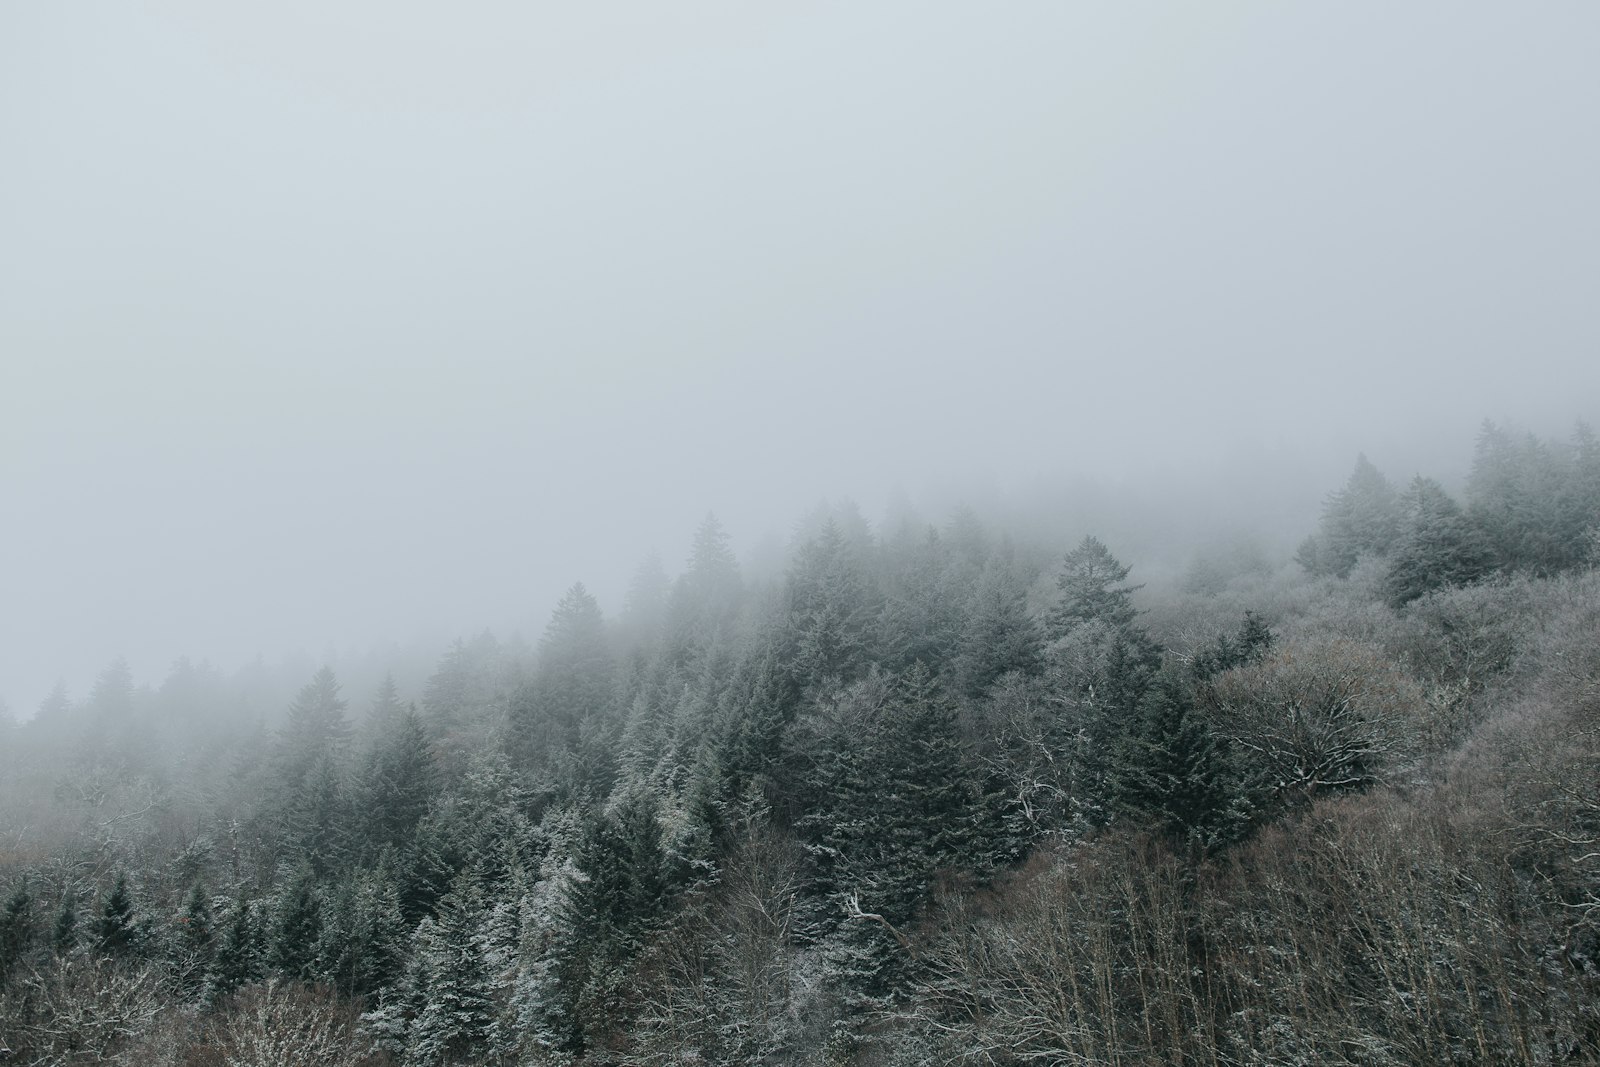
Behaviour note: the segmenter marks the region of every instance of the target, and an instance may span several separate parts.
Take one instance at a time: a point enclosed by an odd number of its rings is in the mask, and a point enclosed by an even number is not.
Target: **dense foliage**
[[[1585,429],[1561,446],[1485,426],[1464,503],[1426,477],[1399,491],[1363,457],[1293,564],[1275,568],[1253,552],[1205,555],[1185,582],[1145,589],[1108,544],[1026,545],[988,531],[967,511],[945,526],[874,532],[848,507],[806,524],[781,582],[747,582],[719,523],[707,519],[679,578],[647,560],[618,619],[578,584],[560,600],[536,649],[482,637],[453,645],[413,703],[391,682],[351,695],[327,666],[280,699],[260,666],[231,678],[184,661],[154,690],[114,663],[80,704],[60,689],[26,723],[0,723],[0,1062],[185,1064],[1452,1063],[1600,1062],[1600,446]]]

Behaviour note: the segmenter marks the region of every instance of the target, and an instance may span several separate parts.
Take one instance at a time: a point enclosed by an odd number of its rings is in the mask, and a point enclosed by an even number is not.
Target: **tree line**
[[[28,723],[7,725],[0,866],[0,1062],[496,1064],[1571,1062],[1598,1058],[1600,723],[1600,449],[1585,428],[1560,445],[1485,425],[1462,503],[1425,477],[1398,491],[1364,456],[1290,566],[1207,563],[1206,580],[1154,591],[1094,535],[1060,546],[1017,543],[963,510],[943,524],[875,532],[847,505],[806,521],[781,581],[747,581],[721,524],[707,518],[678,577],[647,559],[612,620],[580,583],[563,595],[534,649],[484,636],[452,645],[413,700],[388,680],[354,707],[332,668],[318,669],[275,716],[238,715],[240,684],[185,661],[154,691],[114,663],[80,704],[58,690]]]

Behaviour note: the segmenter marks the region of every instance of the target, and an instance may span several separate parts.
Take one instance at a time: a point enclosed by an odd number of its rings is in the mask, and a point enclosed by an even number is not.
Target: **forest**
[[[1291,559],[1246,540],[1196,553],[1180,576],[1144,585],[1140,561],[1088,530],[1059,541],[1002,528],[973,510],[877,530],[846,504],[799,521],[781,578],[747,577],[727,531],[708,516],[680,573],[648,559],[615,614],[574,583],[533,644],[480,633],[450,645],[420,687],[348,685],[331,665],[292,678],[260,664],[230,672],[181,659],[158,684],[138,683],[120,659],[81,697],[60,686],[37,710],[0,719],[0,1063],[209,1067],[519,1065],[1600,1064],[1600,440],[1584,426],[1549,439],[1485,422],[1463,485],[1393,480],[1362,456]]]

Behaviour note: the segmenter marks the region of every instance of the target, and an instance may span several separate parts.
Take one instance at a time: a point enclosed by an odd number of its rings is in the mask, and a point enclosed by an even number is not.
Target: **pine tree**
[[[1364,556],[1385,557],[1392,550],[1399,533],[1401,517],[1398,495],[1385,477],[1363,454],[1358,456],[1354,470],[1344,487],[1329,496],[1325,503],[1314,556],[1310,559],[1303,558],[1302,563],[1316,562],[1317,572],[1343,578],[1348,576],[1358,559]]]
[[[351,732],[345,713],[347,704],[339,695],[340,686],[331,668],[324,666],[317,671],[310,682],[301,689],[290,706],[287,720],[280,734],[278,756],[280,775],[291,796],[299,790],[319,761],[329,761],[336,766],[350,740]]]
[[[289,798],[284,820],[287,837],[297,857],[319,874],[327,874],[338,868],[349,853],[350,812],[340,768],[333,753],[325,753],[311,763],[299,787]]]
[[[558,604],[540,642],[538,670],[530,686],[515,701],[510,711],[507,751],[516,766],[530,767],[570,753],[577,747],[584,722],[611,713],[614,695],[614,670],[601,612],[596,601],[580,582],[571,587]]]
[[[1190,673],[1195,682],[1204,683],[1226,671],[1258,661],[1271,649],[1275,639],[1271,631],[1254,612],[1247,611],[1239,629],[1235,634],[1223,634],[1212,644],[1197,651],[1190,662]]]
[[[252,906],[248,898],[241,893],[221,928],[206,980],[206,999],[211,1002],[218,1001],[261,976],[262,946]]]
[[[899,987],[907,960],[895,930],[914,920],[922,907],[934,872],[942,868],[967,869],[986,865],[989,843],[977,840],[978,792],[965,765],[953,709],[929,670],[920,663],[895,680],[875,673],[845,692],[815,760],[816,804],[801,823],[812,859],[810,916],[805,920],[806,936],[824,944],[833,976],[850,998],[879,1005]]]
[[[171,945],[172,960],[181,986],[189,996],[199,992],[210,969],[212,955],[215,949],[216,931],[210,903],[197,881],[186,896],[183,908],[177,920],[177,934]]]
[[[4,989],[10,973],[31,947],[34,934],[33,899],[25,886],[18,886],[6,899],[4,905],[0,907],[0,990]]]
[[[285,978],[307,980],[317,977],[317,953],[322,927],[322,903],[317,891],[315,878],[309,867],[303,867],[281,888],[275,904],[267,946],[267,965]]]
[[[487,1045],[496,1016],[489,978],[475,934],[481,918],[481,901],[475,881],[469,876],[461,877],[442,901],[438,921],[425,920],[418,933],[418,945],[424,977],[423,998],[409,1029],[406,1060],[407,1064],[430,1065],[452,1062],[478,1062]]]
[[[876,614],[874,595],[852,549],[835,522],[829,518],[818,535],[803,546],[789,575],[788,656],[792,675],[802,687],[816,691],[830,685],[847,684],[860,676],[875,658],[873,635]]]
[[[1391,606],[1400,607],[1434,590],[1454,585],[1469,584],[1489,572],[1491,565],[1489,549],[1461,509],[1436,481],[1418,476],[1405,497],[1406,523],[1386,577],[1387,590]]]
[[[78,939],[78,926],[76,902],[74,895],[70,891],[63,896],[51,929],[51,948],[54,954],[59,957],[68,955],[76,948]]]
[[[368,714],[366,732],[369,736],[381,735],[389,731],[404,709],[399,696],[399,691],[392,673],[386,673],[375,694]]]
[[[768,792],[780,789],[787,775],[782,764],[783,741],[797,702],[788,674],[781,669],[775,644],[769,641],[761,652],[744,660],[733,683],[724,694],[718,737],[717,761],[730,795],[738,795],[751,783]]]
[[[1114,810],[1179,841],[1190,840],[1205,846],[1232,839],[1244,819],[1243,792],[1233,780],[1218,740],[1195,708],[1180,678],[1167,673],[1147,691],[1137,716],[1114,749],[1109,776],[1110,799]]]
[[[422,722],[413,709],[406,709],[398,713],[375,738],[361,777],[361,813],[365,829],[363,844],[369,854],[376,855],[386,848],[402,848],[408,843],[435,790],[435,768],[431,750]]]
[[[700,660],[712,646],[728,639],[743,601],[743,581],[726,532],[714,515],[708,514],[696,532],[685,572],[675,584],[668,601],[662,653],[663,664],[671,671],[696,670]]]
[[[653,647],[661,638],[672,586],[659,554],[652,552],[639,566],[630,582],[624,601],[622,621],[636,647]]]
[[[89,709],[103,720],[119,721],[127,718],[132,712],[134,687],[131,670],[126,660],[120,656],[115,659],[97,676],[89,697]]]
[[[921,541],[890,546],[890,571],[880,625],[885,668],[901,671],[920,661],[930,665],[943,665],[954,656],[964,622],[962,592],[966,585],[950,572],[958,565],[937,531],[931,527]]]
[[[125,956],[135,954],[142,946],[144,929],[137,916],[135,906],[124,875],[119,874],[103,902],[90,932],[95,950],[99,953],[110,956]]]
[[[1010,564],[997,558],[986,565],[967,607],[956,660],[955,673],[962,691],[969,697],[980,697],[998,678],[1013,671],[1028,674],[1036,674],[1041,666],[1042,641],[1038,628],[1027,607],[1027,589]]]
[[[1091,535],[1065,556],[1057,581],[1060,600],[1047,615],[1052,638],[1059,638],[1088,623],[1099,623],[1114,630],[1125,631],[1131,629],[1138,613],[1132,602],[1132,594],[1143,586],[1124,584],[1131,569],[1117,560],[1104,543]]]

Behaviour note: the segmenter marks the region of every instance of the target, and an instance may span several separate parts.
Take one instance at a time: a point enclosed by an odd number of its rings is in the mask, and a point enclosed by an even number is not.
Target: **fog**
[[[1071,515],[1075,498],[1167,501],[1174,539],[1254,524],[1291,536],[1363,450],[1390,475],[1456,478],[1483,417],[1562,434],[1600,398],[1600,151],[1593,4],[1220,5],[276,4],[6,5],[0,24],[0,695],[25,717],[59,677],[80,697],[105,662],[125,654],[140,682],[157,682],[180,653],[232,670],[251,658],[442,641],[486,627],[535,635],[562,589],[581,578],[613,612],[637,561],[655,549],[675,568],[700,517],[715,510],[747,558],[769,553],[818,499],[853,498],[874,522],[907,503],[937,521],[960,499],[1009,514]]]

